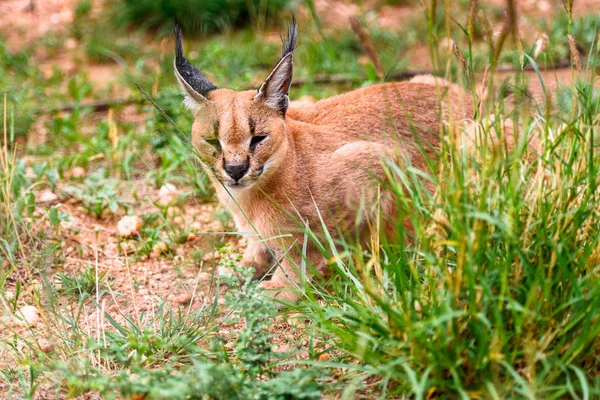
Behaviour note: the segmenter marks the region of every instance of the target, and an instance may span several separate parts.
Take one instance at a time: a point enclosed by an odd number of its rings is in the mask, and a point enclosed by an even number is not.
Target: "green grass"
[[[548,116],[547,121],[525,119],[517,122],[532,136],[545,137],[542,151],[530,165],[522,149],[506,154],[494,155],[483,145],[474,156],[458,151],[451,140],[440,167],[441,174],[430,175],[430,179],[442,188],[432,197],[423,189],[415,172],[390,168],[392,187],[407,207],[399,217],[398,230],[402,230],[402,221],[409,217],[415,228],[409,242],[385,244],[375,249],[361,249],[342,244],[348,254],[365,254],[348,258],[335,253],[341,260],[333,266],[336,272],[332,281],[309,290],[312,301],[306,301],[301,309],[323,333],[336,338],[336,346],[345,351],[348,357],[360,361],[364,374],[379,376],[386,392],[423,398],[428,394],[455,397],[481,396],[496,398],[561,398],[565,396],[599,396],[600,391],[598,350],[600,285],[597,277],[600,265],[599,201],[597,167],[599,159],[594,142],[598,140],[590,122],[600,111],[599,98],[589,98],[590,83],[583,83],[581,92],[573,94],[577,105],[567,127],[558,116]],[[482,130],[487,138],[497,134],[493,126]]]
[[[333,279],[306,288],[306,300],[296,309],[310,319],[321,334],[334,338],[335,346],[346,354],[340,358],[364,377],[378,377],[383,396],[462,398],[593,398],[600,395],[599,363],[600,303],[600,251],[598,171],[599,162],[597,120],[600,110],[600,98],[594,86],[597,56],[591,56],[583,73],[573,85],[547,95],[558,96],[560,108],[551,112],[542,102],[530,108],[515,96],[515,105],[505,104],[503,99],[487,102],[482,98],[474,151],[461,149],[463,126],[444,131],[445,143],[439,165],[424,173],[389,165],[387,188],[397,195],[400,208],[396,226],[402,240],[365,248],[344,241],[334,242],[326,236],[320,242],[335,272]],[[490,116],[513,107],[511,126],[519,129],[518,144],[512,151],[491,148],[491,142],[504,135],[504,127]],[[530,138],[538,138],[541,148],[531,152],[526,145]],[[425,180],[439,188],[433,195],[423,187]],[[405,232],[404,221],[409,220],[415,232]]]

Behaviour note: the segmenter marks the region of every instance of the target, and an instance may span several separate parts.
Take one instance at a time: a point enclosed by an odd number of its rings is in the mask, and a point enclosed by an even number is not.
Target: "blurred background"
[[[377,81],[405,78],[416,72],[457,70],[458,65],[446,64],[455,41],[463,52],[469,51],[465,32],[471,2],[467,0],[422,2],[414,0],[367,0],[363,1],[299,0],[4,0],[0,7],[0,91],[8,95],[8,102],[15,115],[13,132],[20,137],[25,135],[40,115],[47,116],[49,111],[77,108],[92,100],[108,103],[112,106],[140,103],[140,96],[132,82],[136,82],[155,95],[171,100],[176,89],[171,67],[173,43],[171,37],[173,19],[177,18],[185,29],[187,57],[218,86],[240,89],[257,87],[273,65],[280,50],[280,36],[293,12],[299,20],[300,37],[295,59],[296,86],[291,94],[296,100],[306,96],[317,98]],[[559,0],[515,0],[518,27],[524,51],[532,55],[539,37],[547,38],[541,64],[552,65],[568,60],[569,50],[566,34],[569,27],[583,55],[593,46],[598,18],[596,0],[580,0],[572,3],[573,27],[566,11],[566,3]],[[476,68],[489,64],[488,42],[501,34],[505,21],[506,2],[502,0],[479,1],[473,38],[472,61]],[[500,63],[519,65],[515,41],[508,40],[501,54]],[[445,13],[446,4],[453,8],[451,13]]]

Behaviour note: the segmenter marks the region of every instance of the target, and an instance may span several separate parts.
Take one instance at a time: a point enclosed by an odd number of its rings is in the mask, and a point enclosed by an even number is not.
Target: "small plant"
[[[103,214],[108,210],[114,213],[119,209],[119,206],[123,206],[128,204],[125,200],[119,197],[116,191],[117,181],[108,177],[106,169],[99,169],[83,181],[83,188],[75,186],[70,186],[64,189],[66,193],[71,195],[82,202],[84,209],[98,219],[102,218]]]
[[[96,269],[93,266],[89,265],[83,272],[71,274],[59,273],[56,274],[56,282],[59,288],[58,292],[68,295],[75,295],[80,298],[84,298],[98,293],[98,296],[102,296],[107,290],[107,286],[105,282],[108,271],[98,273]]]
[[[108,318],[115,331],[107,332],[107,345],[96,344],[104,358],[125,366],[133,366],[156,367],[166,362],[173,363],[178,363],[186,361],[193,357],[201,357],[207,354],[197,343],[212,332],[213,328],[214,310],[204,307],[189,314],[185,313],[181,310],[172,310],[168,308],[166,302],[162,302],[154,314],[150,315],[141,314],[138,320],[129,317],[125,317],[126,323],[120,323],[112,318]]]
[[[81,357],[65,361],[54,361],[44,368],[54,373],[63,390],[75,396],[93,390],[104,396],[144,397],[150,399],[286,399],[321,399],[323,371],[312,368],[296,368],[291,371],[281,371],[278,365],[283,356],[273,351],[273,334],[269,330],[276,312],[272,301],[261,294],[251,280],[251,270],[241,268],[234,257],[223,258],[222,266],[236,270],[229,283],[236,287],[229,290],[226,303],[231,307],[231,316],[226,322],[244,325],[239,332],[228,335],[215,335],[219,320],[216,305],[206,305],[189,314],[180,309],[176,311],[169,309],[164,301],[153,315],[141,313],[138,318],[124,316],[126,322],[118,322],[105,312],[112,329],[106,331],[101,342],[76,328],[72,334],[82,334],[81,351],[91,353],[102,361],[123,369],[109,377],[100,369]]]

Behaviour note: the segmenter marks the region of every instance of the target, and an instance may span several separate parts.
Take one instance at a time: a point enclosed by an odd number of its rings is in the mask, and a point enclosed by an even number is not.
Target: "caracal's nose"
[[[239,163],[237,164],[227,164],[225,168],[225,171],[233,180],[238,181],[246,174],[249,168],[249,163]]]

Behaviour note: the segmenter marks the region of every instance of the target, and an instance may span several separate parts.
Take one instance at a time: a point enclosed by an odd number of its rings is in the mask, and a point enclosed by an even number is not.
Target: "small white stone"
[[[439,45],[439,49],[441,53],[448,54],[452,53],[455,43],[452,39],[448,37],[445,37],[440,40]]]
[[[174,201],[177,197],[179,195],[179,191],[177,189],[173,184],[167,183],[160,188],[158,195],[158,199],[157,203],[164,206],[168,205]]]
[[[51,191],[47,189],[43,190],[36,195],[36,201],[39,203],[48,203],[56,201],[58,198],[56,194]]]
[[[160,242],[156,243],[151,252],[151,257],[156,258],[160,257],[160,255],[164,253],[168,250],[168,246],[163,242]]]
[[[26,305],[19,310],[16,315],[18,319],[18,323],[29,325],[35,325],[39,320],[39,313],[38,309],[34,306]]]
[[[305,323],[305,318],[302,314],[298,313],[296,314],[290,314],[288,317],[288,324],[295,327],[296,328],[300,329],[305,328],[306,324]]]
[[[76,48],[77,48],[77,41],[73,38],[69,38],[67,39],[66,39],[64,44],[66,49],[72,50]],[[79,166],[78,168],[80,168]]]
[[[86,174],[86,170],[84,168],[80,167],[75,167],[71,170],[70,175],[73,178],[78,178],[82,177]]]
[[[140,217],[133,215],[135,216],[125,216],[121,218],[118,222],[117,227],[117,232],[119,236],[124,237],[128,237],[139,234],[142,226],[142,221]]]

